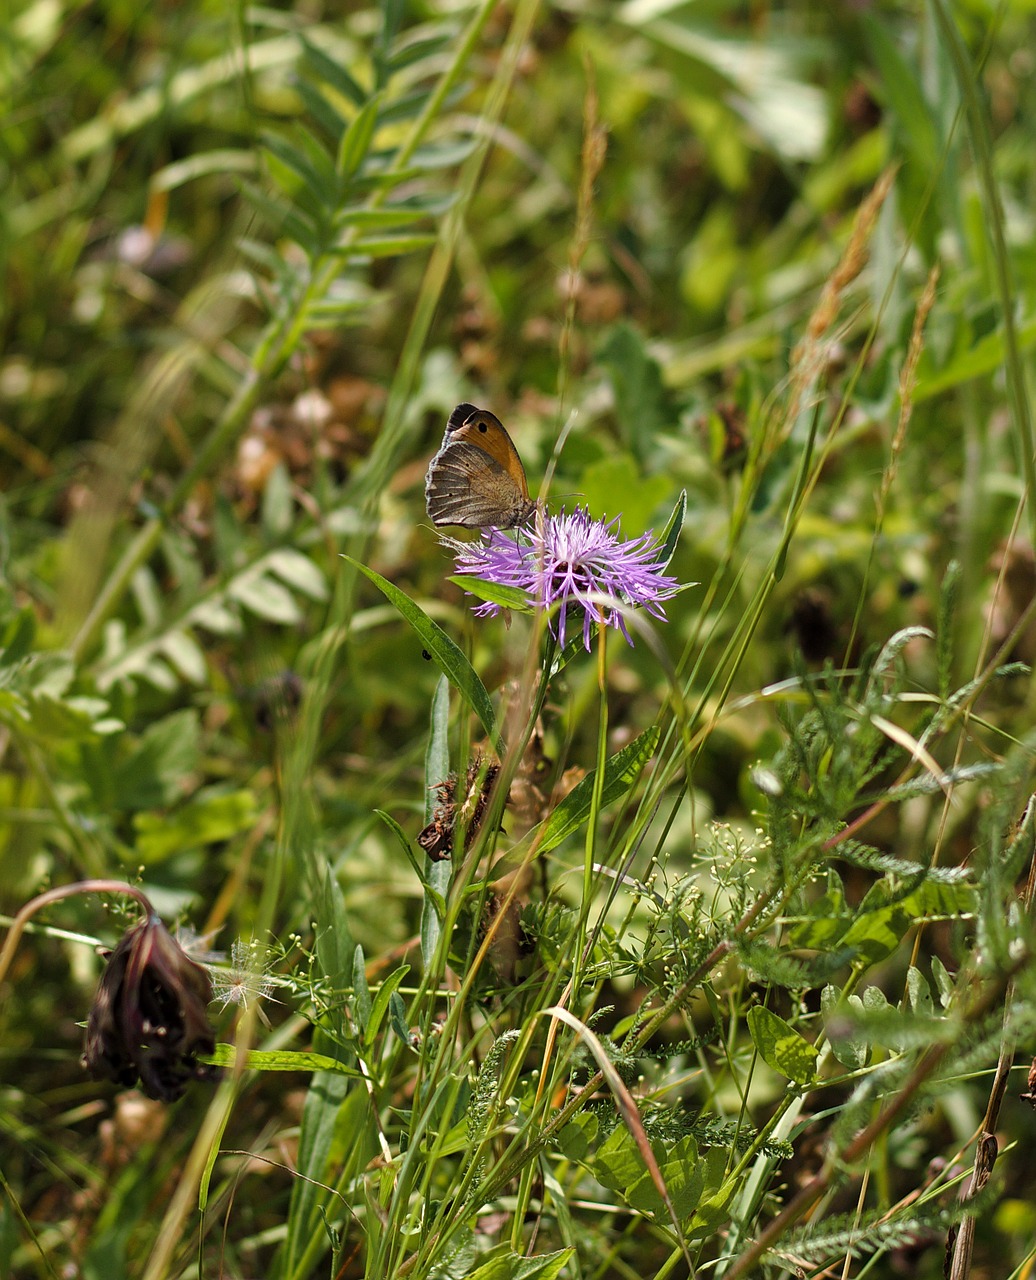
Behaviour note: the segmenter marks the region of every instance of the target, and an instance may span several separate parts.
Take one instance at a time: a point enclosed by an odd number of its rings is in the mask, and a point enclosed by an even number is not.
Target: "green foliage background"
[[[1031,856],[1031,679],[1033,628],[1031,353],[1035,337],[1033,20],[1028,6],[677,3],[673,0],[240,6],[35,3],[14,11],[0,58],[2,319],[0,370],[0,905],[9,918],[42,887],[100,875],[138,881],[166,919],[245,947],[218,1020],[221,1040],[268,1054],[167,1111],[85,1080],[77,1059],[103,944],[135,918],[109,896],[65,900],[24,937],[3,988],[0,1275],[595,1276],[864,1272],[894,1265],[938,1277],[996,1066],[1015,1048],[994,1181],[975,1203],[977,1264],[1027,1274],[1036,1228],[1024,1174],[1035,1122],[1020,1094],[1036,1011],[1025,881]],[[632,535],[664,525],[683,490],[689,503],[672,571],[689,584],[654,635],[610,639],[603,693],[595,655],[575,655],[543,694],[543,822],[526,843],[513,814],[479,838],[483,862],[428,865],[415,844],[434,786],[483,736],[410,621],[441,625],[495,700],[516,679],[530,698],[539,639],[529,620],[476,622],[422,506],[423,472],[460,400],[492,407],[515,438],[534,490],[552,465],[550,507],[582,502]],[[480,951],[499,886],[530,848],[540,850],[514,901],[536,961]],[[765,1226],[819,1177],[808,1230],[789,1220],[762,1260],[749,1255]],[[562,781],[599,776],[558,810]],[[393,604],[359,563],[405,594]],[[548,1020],[559,1002],[579,1025]]]

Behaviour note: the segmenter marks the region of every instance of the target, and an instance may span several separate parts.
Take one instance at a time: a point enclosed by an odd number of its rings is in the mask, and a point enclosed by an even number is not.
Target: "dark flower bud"
[[[212,1054],[216,1038],[208,1021],[207,1006],[213,997],[209,973],[187,956],[157,915],[152,915],[128,931],[110,954],[92,1005],[84,1045],[83,1064],[95,1078],[107,1078],[129,1087],[139,1082],[146,1095],[168,1103],[181,1097],[190,1079],[215,1079],[218,1069],[196,1061],[199,1053]]]
[[[433,787],[438,797],[431,821],[418,835],[418,843],[433,861],[442,861],[452,855],[455,830],[459,816],[466,826],[465,849],[471,846],[484,820],[493,785],[499,772],[499,765],[490,765],[483,769],[481,757],[477,756],[469,764],[467,772],[467,796],[460,801],[463,807],[458,814],[457,778],[455,773]]]

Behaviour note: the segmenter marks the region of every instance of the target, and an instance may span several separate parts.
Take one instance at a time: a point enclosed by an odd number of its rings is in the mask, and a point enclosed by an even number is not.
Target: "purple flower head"
[[[661,604],[678,590],[677,580],[664,574],[664,565],[659,562],[660,547],[652,531],[632,540],[623,540],[617,532],[618,517],[609,522],[592,520],[587,510],[578,509],[572,514],[547,515],[513,539],[500,529],[493,529],[484,543],[451,545],[457,552],[457,573],[479,577],[497,585],[524,590],[539,609],[558,608],[549,625],[560,643],[564,644],[569,610],[576,609],[582,614],[584,646],[590,650],[592,626],[595,622],[618,629],[632,646],[623,615],[623,606],[638,606],[662,621],[666,616]],[[499,614],[501,606],[487,601],[474,609],[478,617]]]

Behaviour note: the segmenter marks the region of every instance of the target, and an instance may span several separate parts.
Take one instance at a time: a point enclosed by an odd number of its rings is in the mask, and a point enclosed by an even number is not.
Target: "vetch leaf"
[[[284,625],[293,625],[301,620],[301,612],[290,592],[279,583],[254,571],[237,579],[228,586],[228,595],[236,600],[251,612],[268,621]]]
[[[375,95],[364,105],[342,137],[336,163],[337,172],[345,179],[350,179],[359,168],[369,151],[373,135],[377,124],[380,95]]]
[[[317,565],[308,557],[292,548],[284,547],[269,554],[264,560],[269,569],[295,590],[314,600],[321,601],[326,600],[328,592],[324,577]]]

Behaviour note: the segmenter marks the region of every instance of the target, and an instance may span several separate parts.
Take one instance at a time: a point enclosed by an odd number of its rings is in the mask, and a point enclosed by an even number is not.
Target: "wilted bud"
[[[130,1087],[139,1082],[148,1097],[167,1102],[178,1100],[190,1079],[214,1079],[219,1072],[214,1067],[197,1062],[197,1053],[213,1053],[216,1038],[207,1018],[207,1006],[213,997],[209,973],[190,959],[154,913],[126,933],[109,957],[93,1002],[84,1044],[83,1064],[95,1078],[108,1078]]]
[[[436,784],[437,803],[432,815],[432,821],[418,834],[418,843],[433,861],[442,861],[452,855],[455,831],[459,817],[465,827],[465,850],[472,844],[484,819],[493,785],[499,772],[499,765],[490,765],[483,770],[481,758],[477,757],[469,764],[466,777],[467,795],[458,800],[456,775],[452,774],[444,781]]]

